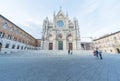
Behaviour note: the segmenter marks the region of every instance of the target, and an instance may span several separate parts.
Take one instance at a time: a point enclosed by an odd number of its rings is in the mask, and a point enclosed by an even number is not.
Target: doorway
[[[73,46],[72,43],[69,43],[69,49],[72,50],[73,50]]]
[[[58,41],[58,50],[63,50],[63,41]]]
[[[49,43],[49,50],[53,50],[53,43]]]

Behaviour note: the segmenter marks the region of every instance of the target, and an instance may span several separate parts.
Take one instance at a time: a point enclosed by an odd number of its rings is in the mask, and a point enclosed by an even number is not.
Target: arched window
[[[9,28],[8,27],[8,25],[6,21],[5,23],[3,23],[2,27],[5,29]]]
[[[14,31],[14,27],[12,26],[10,29],[11,33],[12,32]]]
[[[19,30],[17,28],[16,33],[17,34],[19,34]]]

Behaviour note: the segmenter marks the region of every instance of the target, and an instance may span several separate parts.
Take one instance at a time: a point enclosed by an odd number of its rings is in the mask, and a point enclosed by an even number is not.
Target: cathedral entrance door
[[[72,43],[69,43],[69,49],[72,50],[73,48]]]
[[[63,50],[63,41],[58,41],[58,50]]]
[[[53,43],[49,43],[49,50],[53,50]]]

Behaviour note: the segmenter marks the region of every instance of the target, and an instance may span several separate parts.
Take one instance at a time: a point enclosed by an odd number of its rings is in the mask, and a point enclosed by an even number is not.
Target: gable
[[[56,18],[65,18],[65,15],[64,14],[61,10],[57,13]]]

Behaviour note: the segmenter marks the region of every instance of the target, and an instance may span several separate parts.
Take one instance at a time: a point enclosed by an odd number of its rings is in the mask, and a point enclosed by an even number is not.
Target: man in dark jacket
[[[96,55],[98,58],[98,49],[96,49]]]
[[[70,54],[70,48],[68,51],[68,54]]]

